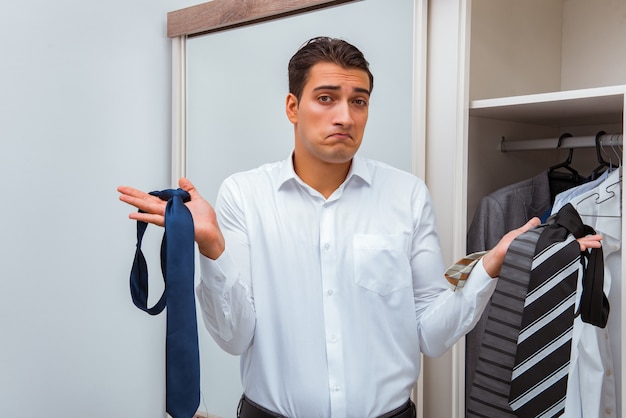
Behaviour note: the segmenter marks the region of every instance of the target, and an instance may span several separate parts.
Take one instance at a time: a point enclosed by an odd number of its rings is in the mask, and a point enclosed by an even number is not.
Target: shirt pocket
[[[384,296],[401,289],[411,286],[411,272],[408,254],[408,236],[401,234],[355,234],[353,238],[354,266],[354,279],[356,284],[364,288]]]

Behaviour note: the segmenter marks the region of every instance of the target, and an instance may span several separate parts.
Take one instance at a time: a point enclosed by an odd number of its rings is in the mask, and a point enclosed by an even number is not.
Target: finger
[[[160,226],[164,226],[164,216],[160,215],[147,213],[138,212],[134,212],[129,214],[129,219],[140,221],[153,224]]]
[[[537,217],[533,217],[525,224],[520,228],[523,232],[525,232],[541,224],[541,222],[539,218]]]
[[[118,186],[117,191],[122,194],[133,197],[142,198],[140,197],[150,196],[149,194],[142,191],[129,186]]]
[[[515,239],[520,235],[534,228],[539,225],[540,225],[540,221],[538,217],[533,217],[523,225],[516,229],[510,231],[503,237],[503,241],[507,244],[506,246],[507,248],[509,243]]]
[[[193,197],[199,195],[199,194],[194,185],[186,178],[183,178],[179,179],[179,187],[184,190],[188,192],[192,198],[193,200]]]
[[[181,178],[179,181],[179,187],[184,190],[188,192],[192,201],[196,201],[203,200],[203,198],[193,184],[186,178]]]
[[[602,245],[601,241],[603,237],[601,235],[597,234],[595,235],[591,235],[577,239],[578,242],[580,246],[581,251],[584,251],[591,248],[600,248]]]
[[[157,197],[128,186],[121,186],[117,188],[121,194],[119,200],[147,213],[159,215],[164,215],[166,202]]]
[[[586,251],[588,249],[601,248],[601,243],[597,241],[589,242],[585,242],[579,241],[580,250],[582,251]]]
[[[180,186],[183,190],[188,191],[194,188],[194,187],[190,180],[184,177],[183,177],[179,179],[179,188]]]
[[[597,241],[601,241],[603,238],[604,237],[600,234],[595,234],[593,235],[588,235],[582,238],[581,239]]]
[[[129,186],[119,186],[117,189],[120,194],[120,200],[121,200],[127,203],[134,204],[130,202],[137,202],[143,200],[151,199],[151,195],[140,190],[133,188]]]

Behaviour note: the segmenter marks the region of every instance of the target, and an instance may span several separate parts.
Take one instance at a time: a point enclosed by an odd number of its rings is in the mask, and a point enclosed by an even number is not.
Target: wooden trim
[[[167,37],[172,38],[182,36],[194,36],[233,28],[323,8],[359,0],[229,0],[215,0],[167,13]]]

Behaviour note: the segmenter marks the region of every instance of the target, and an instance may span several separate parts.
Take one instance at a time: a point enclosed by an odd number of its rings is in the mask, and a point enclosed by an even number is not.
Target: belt
[[[243,395],[238,406],[237,413],[237,418],[288,418],[284,416],[266,409],[248,399],[245,395]],[[409,399],[405,404],[383,415],[377,418],[416,418],[415,404]]]

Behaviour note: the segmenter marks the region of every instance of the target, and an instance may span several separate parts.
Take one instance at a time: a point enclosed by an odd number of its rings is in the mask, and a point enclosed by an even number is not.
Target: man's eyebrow
[[[314,91],[325,90],[330,90],[335,91],[340,89],[340,86],[330,85],[323,85],[316,87],[313,89]],[[353,90],[354,92],[367,94],[369,96],[371,92],[367,89],[359,87],[355,87]]]

